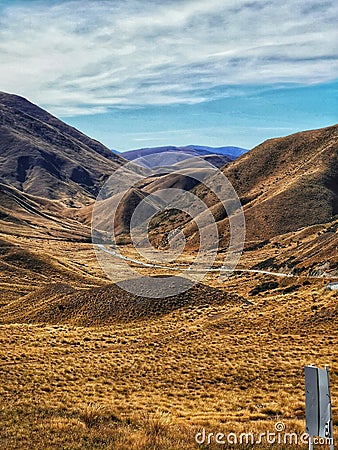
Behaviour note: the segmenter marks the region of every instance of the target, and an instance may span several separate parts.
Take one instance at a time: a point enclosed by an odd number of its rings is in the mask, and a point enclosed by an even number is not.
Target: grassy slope
[[[332,371],[333,398],[337,396],[337,337],[334,331],[325,336],[309,328],[306,333],[283,334],[266,330],[245,329],[237,333],[217,324],[216,310],[202,309],[194,311],[183,311],[157,320],[100,328],[78,328],[66,326],[45,326],[9,325],[1,327],[1,370],[2,418],[2,441],[5,448],[48,448],[185,449],[195,448],[194,436],[198,428],[205,427],[209,430],[255,432],[273,429],[274,423],[281,420],[289,431],[303,430],[304,412],[302,366],[311,362],[322,365],[329,363]],[[158,433],[152,428],[151,421],[158,421]],[[160,412],[169,415],[170,423],[163,419]]]
[[[337,312],[337,293],[327,290],[322,280],[282,279],[259,275],[243,275],[229,279],[225,285],[226,291],[235,292],[253,304],[249,305],[242,302],[221,304],[201,300],[193,305],[177,309],[161,316],[93,327],[80,327],[68,323],[51,325],[7,324],[0,325],[1,353],[1,440],[3,448],[70,449],[86,448],[183,450],[197,448],[193,437],[202,426],[209,431],[240,431],[251,432],[272,431],[276,421],[284,421],[289,432],[304,430],[303,365],[311,363],[331,366],[333,400],[337,397],[338,354],[336,324]],[[52,242],[50,249],[68,269],[70,289],[83,288],[83,280],[97,285],[106,283],[97,268],[88,244],[61,243]],[[47,244],[40,241],[34,250],[38,255],[46,254]],[[55,293],[46,282],[44,294],[48,304]],[[221,448],[216,445],[204,448]]]

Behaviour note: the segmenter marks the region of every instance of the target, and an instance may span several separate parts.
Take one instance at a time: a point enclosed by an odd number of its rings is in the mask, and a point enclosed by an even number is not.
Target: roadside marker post
[[[309,450],[313,450],[313,439],[316,435],[321,438],[328,439],[330,443],[330,450],[334,450],[332,412],[331,403],[330,388],[329,369],[327,365],[324,370],[314,366],[314,365],[304,366],[305,384],[306,414],[306,431],[309,436]]]

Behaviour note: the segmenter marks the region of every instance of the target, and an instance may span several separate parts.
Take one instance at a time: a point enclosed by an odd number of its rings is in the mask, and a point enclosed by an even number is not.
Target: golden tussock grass
[[[62,449],[173,450],[233,448],[216,444],[197,446],[195,434],[203,428],[210,432],[254,432],[273,431],[276,422],[284,422],[287,431],[303,432],[305,412],[303,366],[311,363],[330,366],[334,420],[337,425],[337,378],[338,372],[337,293],[328,290],[322,280],[279,279],[266,275],[243,274],[231,278],[224,283],[221,289],[250,301],[215,302],[210,299],[204,302],[199,300],[157,316],[92,327],[76,326],[70,322],[51,324],[8,323],[0,325],[0,393],[2,401],[0,411],[0,440],[3,449]],[[87,279],[102,286],[108,285],[95,269],[88,246],[82,246],[78,253],[64,245],[61,252],[65,265],[71,267],[66,252],[74,255],[76,277],[69,279],[70,292],[84,287],[81,280],[87,270],[96,276]],[[210,277],[207,281],[211,287],[221,288],[216,280]],[[45,282],[46,299],[40,305],[48,304],[48,282]],[[274,445],[273,448],[290,449],[290,446]],[[28,300],[35,302],[33,292]]]

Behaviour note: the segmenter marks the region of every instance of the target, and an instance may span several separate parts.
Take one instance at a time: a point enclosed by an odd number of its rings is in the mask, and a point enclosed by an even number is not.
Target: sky
[[[234,145],[250,149],[267,138],[287,135],[299,131],[337,124],[338,50],[338,2],[334,0],[195,0],[86,0],[80,1],[0,0],[0,90],[21,95],[110,147],[121,151],[143,147],[193,144],[215,146]]]

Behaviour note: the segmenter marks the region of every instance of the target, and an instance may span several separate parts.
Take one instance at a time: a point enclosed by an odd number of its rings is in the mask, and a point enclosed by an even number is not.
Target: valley
[[[173,450],[198,449],[195,436],[203,427],[216,433],[273,431],[276,422],[283,422],[288,432],[303,433],[305,415],[303,365],[330,365],[335,431],[338,411],[337,291],[328,289],[328,283],[338,279],[337,125],[268,141],[222,166],[220,170],[232,183],[243,206],[246,224],[246,236],[241,257],[231,276],[220,276],[229,240],[229,218],[214,192],[188,174],[204,171],[195,161],[190,168],[186,157],[178,168],[165,167],[164,172],[151,177],[144,167],[134,168],[123,158],[23,98],[2,93],[0,97],[0,272],[1,408],[0,431],[2,448],[63,449]],[[142,201],[164,189],[179,189],[201,199],[211,212],[220,236],[217,255],[204,277],[187,290],[168,297],[156,298],[132,294],[114,282],[100,265],[92,239],[92,213],[97,195],[111,174],[126,166],[126,178],[140,180],[135,188],[127,192],[117,212],[115,250],[123,256],[108,255],[117,278],[123,279],[126,259],[139,277],[153,277],[160,290],[164,280],[175,275],[183,280],[196,257],[203,229],[196,227],[197,219],[176,209],[157,211],[149,229],[149,240],[163,256],[163,263],[149,264],[139,248],[132,245],[130,226],[133,212]],[[186,238],[182,254],[171,260],[166,260],[178,231]],[[215,450],[221,446],[213,443],[202,448]],[[273,447],[287,450],[295,447],[280,444]],[[112,196],[107,211],[119,197]],[[136,284],[138,278],[126,280]]]

